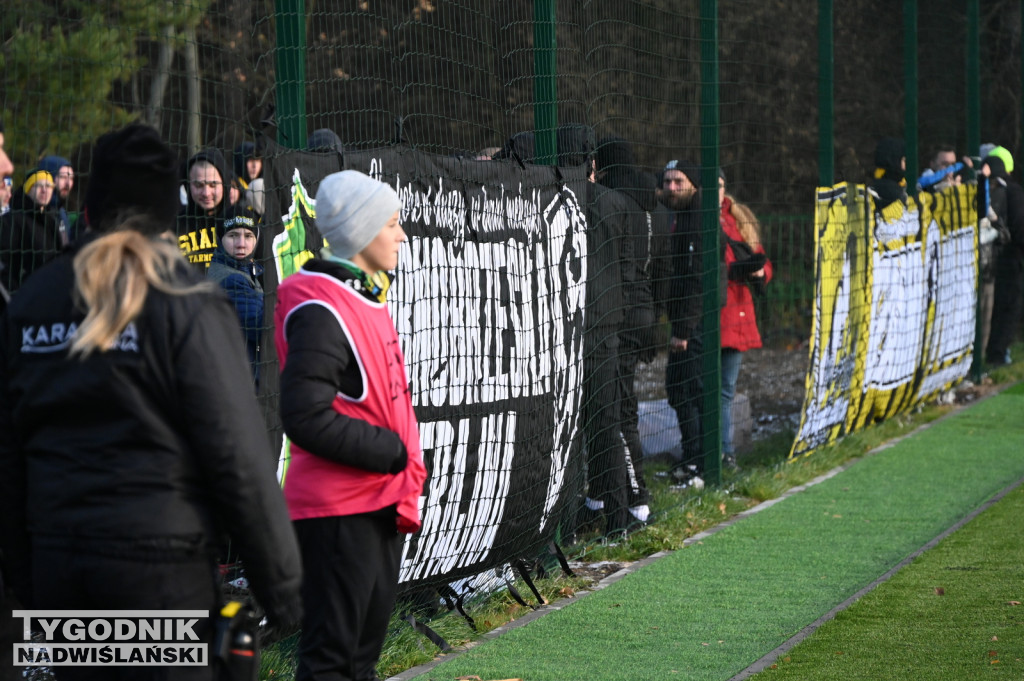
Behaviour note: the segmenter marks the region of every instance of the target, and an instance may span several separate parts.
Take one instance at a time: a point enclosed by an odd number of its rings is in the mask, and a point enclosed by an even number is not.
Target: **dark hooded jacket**
[[[875,170],[870,187],[876,193],[876,210],[881,210],[892,203],[898,200],[906,204],[907,200],[905,173],[903,166],[905,157],[905,145],[903,140],[895,138],[883,138],[877,144],[874,156]]]
[[[248,189],[249,185],[255,177],[250,177],[248,172],[247,161],[257,157],[255,144],[251,142],[244,142],[234,149],[233,156],[233,167],[235,176],[238,180],[242,190]]]
[[[673,337],[685,340],[691,340],[699,337],[701,332],[702,300],[702,273],[703,241],[702,232],[700,167],[686,160],[681,160],[672,168],[682,171],[697,190],[688,207],[669,211],[669,248],[671,267],[667,286],[657,288],[664,292],[666,310]],[[721,286],[724,292],[724,282]]]
[[[51,204],[41,207],[19,187],[13,195],[10,206],[11,210],[0,218],[0,262],[3,266],[0,282],[11,293],[18,289],[29,275],[60,253],[67,241],[66,232],[62,230],[58,209]]]
[[[630,256],[622,260],[623,296],[625,321],[620,336],[623,351],[637,353],[646,361],[650,359],[655,349],[656,323],[652,284],[655,245],[659,238],[656,233],[668,232],[668,212],[663,208],[659,210],[653,178],[638,171],[635,167],[631,148],[623,138],[608,138],[599,143],[597,161],[601,184],[622,194],[627,200],[628,212],[623,217],[623,240],[629,243],[621,250]]]
[[[58,192],[55,187],[49,206],[56,210],[68,236],[68,241],[73,241],[76,235],[71,232],[71,224],[65,203],[61,199]],[[40,160],[39,165],[41,169],[46,170],[50,173],[56,182],[60,169],[66,167],[73,168],[71,162],[66,158],[54,155],[49,155]]]
[[[252,369],[254,382],[258,389],[259,379],[260,344],[264,329],[264,294],[260,279],[264,270],[263,266],[254,261],[254,256],[259,253],[259,240],[260,230],[258,220],[251,208],[235,205],[230,217],[226,220],[218,234],[219,242],[224,233],[235,227],[234,219],[247,218],[252,224],[251,230],[257,237],[257,244],[250,256],[240,261],[228,254],[220,244],[216,248],[206,275],[208,280],[215,282],[225,291],[235,310],[245,339],[249,362]]]
[[[217,237],[218,230],[231,209],[229,193],[232,174],[223,154],[218,149],[203,149],[189,159],[184,170],[185,176],[187,202],[177,221],[177,234],[179,246],[187,260],[201,271],[206,269],[218,244]],[[223,197],[220,204],[213,212],[209,213],[196,204],[188,184],[192,167],[199,161],[207,161],[219,171],[223,185]]]
[[[1003,245],[1003,250],[1009,249],[1008,253],[1018,258],[1024,257],[1024,189],[1006,173],[1004,161],[996,155],[984,158],[983,164],[990,167],[990,176],[987,184],[988,194],[988,204],[993,210],[999,224],[992,225],[1009,236],[1009,243]],[[984,216],[985,208],[984,185],[979,192],[979,212]]]
[[[494,156],[494,160],[511,159],[516,159],[520,162],[525,164],[534,162],[535,154],[535,140],[534,133],[526,131],[517,133],[510,137],[505,143],[499,152]]]

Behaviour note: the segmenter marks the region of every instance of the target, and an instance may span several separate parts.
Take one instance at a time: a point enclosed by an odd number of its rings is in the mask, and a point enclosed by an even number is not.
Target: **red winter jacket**
[[[747,284],[743,282],[728,280],[726,303],[720,312],[721,335],[721,347],[744,351],[763,346],[757,326],[752,294]],[[726,196],[721,207],[720,222],[724,233],[732,240],[744,241],[731,210],[733,202]],[[728,268],[736,259],[731,246],[727,245],[725,249],[725,267]],[[765,283],[771,282],[773,273],[772,263],[768,261],[765,266]],[[759,253],[765,252],[761,244],[754,250]]]

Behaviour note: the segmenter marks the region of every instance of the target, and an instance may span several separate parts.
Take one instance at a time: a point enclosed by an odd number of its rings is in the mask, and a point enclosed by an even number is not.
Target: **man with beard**
[[[666,309],[671,328],[666,376],[666,387],[669,403],[676,412],[681,435],[682,457],[673,472],[682,485],[702,488],[704,484],[700,410],[703,386],[701,375],[701,262],[702,258],[700,196],[700,167],[688,160],[672,160],[664,167],[659,194],[660,199],[672,212],[670,232],[672,271],[667,292]]]

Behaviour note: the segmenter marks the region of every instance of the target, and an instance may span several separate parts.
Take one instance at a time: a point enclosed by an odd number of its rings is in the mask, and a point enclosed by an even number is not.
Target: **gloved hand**
[[[741,261],[736,261],[730,264],[728,274],[729,281],[746,282],[750,275],[764,268],[767,263],[767,256],[763,253],[753,253],[750,257]]]
[[[398,456],[396,457],[388,471],[389,474],[397,474],[402,472],[406,467],[408,463],[408,453],[404,444],[399,439],[399,446],[400,450]]]

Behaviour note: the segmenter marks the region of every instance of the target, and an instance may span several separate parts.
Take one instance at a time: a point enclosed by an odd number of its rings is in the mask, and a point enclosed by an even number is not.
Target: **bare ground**
[[[751,439],[756,441],[777,432],[798,427],[806,389],[806,377],[809,361],[809,346],[805,342],[790,348],[761,348],[745,352],[737,386],[737,393],[746,396],[749,401],[751,421]],[[637,396],[639,400],[653,400],[666,399],[664,380],[667,353],[660,353],[652,363],[638,365],[636,380]],[[978,385],[965,380],[953,391],[939,399],[947,403],[967,403],[991,393],[994,387],[986,375]]]

